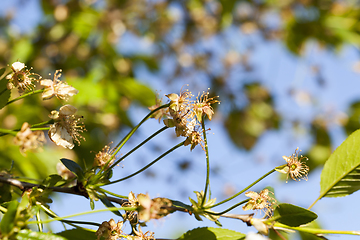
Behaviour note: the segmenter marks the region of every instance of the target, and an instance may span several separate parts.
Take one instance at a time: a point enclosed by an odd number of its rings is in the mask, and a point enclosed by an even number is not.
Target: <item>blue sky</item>
[[[352,66],[358,59],[358,48],[350,45],[335,53],[321,48],[314,42],[308,42],[305,55],[300,58],[289,53],[280,41],[262,41],[260,37],[255,35],[253,41],[258,43],[249,60],[258,67],[258,78],[275,96],[275,107],[284,116],[283,128],[279,131],[270,131],[264,134],[254,148],[249,152],[237,149],[229,139],[222,124],[223,116],[215,114],[214,119],[208,125],[211,129],[209,136],[210,159],[212,168],[221,170],[211,174],[211,183],[212,195],[219,201],[224,198],[224,189],[232,189],[239,191],[266,172],[278,165],[284,164],[283,155],[291,155],[298,146],[304,153],[311,145],[311,138],[306,132],[294,133],[289,125],[290,120],[299,119],[306,123],[320,114],[330,117],[345,113],[349,103],[360,98],[360,83],[359,74],[352,71]],[[199,191],[204,188],[205,174],[205,157],[200,148],[190,152],[188,148],[181,148],[155,165],[151,171],[158,173],[156,177],[150,178],[140,175],[128,181],[111,186],[109,190],[123,194],[132,191],[136,193],[149,193],[151,197],[161,196],[181,200],[188,203],[187,197],[196,198],[192,191]],[[358,192],[344,198],[322,199],[311,209],[319,215],[318,219],[323,228],[338,230],[359,230],[358,221],[360,210],[356,205],[360,193]],[[306,208],[318,197],[320,189],[319,185],[321,169],[316,169],[309,177],[309,181],[291,182],[287,183],[279,180],[277,172],[253,188],[258,191],[269,185],[274,187],[276,196],[279,201],[295,204]],[[14,32],[31,33],[37,22],[42,21],[38,0],[23,1],[22,8],[18,7],[19,1],[5,1],[0,14],[5,14],[10,9],[14,11],[14,19],[12,23]],[[151,221],[146,230],[154,231],[157,237],[175,237],[187,230],[200,226],[216,226],[208,220],[199,222],[183,213],[175,213],[163,220]],[[114,179],[122,177],[140,168],[143,164],[156,158],[158,153],[153,151],[154,145],[150,144],[135,154],[115,170]],[[169,86],[160,81],[162,72],[158,75],[151,73],[141,65],[137,67],[136,77],[164,94],[178,92],[186,80],[181,79],[175,84]],[[60,201],[55,200],[51,208],[61,216],[89,210],[89,204],[86,199],[75,196],[60,196]],[[134,145],[163,126],[154,120],[148,122],[129,143]],[[124,36],[119,49],[140,49],[134,43],[142,43],[140,50],[151,53],[152,45],[140,40],[136,42],[132,35]],[[173,146],[182,140],[173,138],[173,130],[169,130],[156,139],[165,149]],[[344,131],[334,122],[329,128],[334,144],[334,150],[345,138]],[[235,220],[220,219],[224,227],[242,232],[256,231]],[[313,65],[321,66],[326,83],[325,87],[319,87],[311,70]],[[219,54],[225,54],[229,46],[219,46],[216,37],[202,46],[216,49]],[[103,213],[86,216],[86,220],[101,222],[116,217],[111,214]],[[147,111],[134,105],[130,111],[133,121],[140,121]],[[191,161],[193,171],[178,172],[178,164],[183,159]],[[199,82],[194,86],[188,87],[195,91],[207,90],[207,81]],[[235,69],[229,80],[230,84],[240,84],[239,72]],[[231,29],[226,33],[234,39],[243,39],[242,34]],[[241,41],[233,40],[230,45],[238,51],[243,51]],[[355,239],[355,237],[335,235],[328,239]],[[290,97],[288,93],[292,88],[296,93]],[[55,225],[54,230],[62,230],[61,225]],[[233,213],[243,213],[240,208]],[[243,200],[245,196],[240,196],[237,201]],[[103,208],[101,204],[97,204],[96,208]],[[123,150],[131,148],[126,145]],[[169,179],[169,171],[173,173]]]

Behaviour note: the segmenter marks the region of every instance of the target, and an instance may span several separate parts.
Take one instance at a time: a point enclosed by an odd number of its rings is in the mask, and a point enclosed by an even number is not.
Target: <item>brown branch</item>
[[[44,188],[49,189],[55,192],[71,194],[86,197],[84,198],[89,198],[88,194],[84,188],[80,185],[79,184],[73,187],[46,187]],[[17,179],[0,176],[0,182],[8,184],[16,187],[23,191],[25,191],[34,187],[44,187],[40,184],[35,184],[21,181],[17,180]],[[129,201],[126,199],[117,198],[109,196],[105,196],[107,197],[105,198],[111,202],[117,203],[122,206],[125,203]],[[189,212],[187,209],[179,207],[173,206],[164,206],[164,208],[166,208],[173,212],[178,211],[185,212]]]

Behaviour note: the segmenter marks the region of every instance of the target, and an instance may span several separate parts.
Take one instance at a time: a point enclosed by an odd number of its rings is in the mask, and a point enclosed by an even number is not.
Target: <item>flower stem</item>
[[[5,106],[10,104],[21,99],[26,97],[32,95],[36,94],[41,93],[45,90],[43,89],[39,89],[41,90],[37,90],[29,92],[18,97],[14,99],[9,101],[10,102],[7,102]]]
[[[217,213],[212,212],[208,211],[205,211],[206,213],[214,215],[222,215],[241,205],[249,201],[249,199],[245,199],[247,200],[244,200],[240,202],[225,210],[221,212]]]
[[[129,197],[127,196],[119,195],[114,193],[102,188],[101,188],[98,190],[105,193],[109,193],[108,194],[119,198],[123,198],[127,199]]]
[[[108,207],[110,208],[88,211],[84,212],[70,215],[62,217],[58,217],[50,219],[48,219],[40,221],[28,221],[27,224],[31,224],[46,223],[63,220],[63,219],[75,217],[88,214],[103,212],[108,211],[114,211],[121,210],[132,211],[136,210],[136,207]]]
[[[203,136],[205,145],[206,161],[206,179],[205,183],[204,194],[201,205],[202,206],[205,204],[206,200],[207,191],[209,187],[209,183],[210,167],[209,155],[208,148],[207,139],[204,120],[205,120],[205,117],[203,115],[202,120],[202,124]]]
[[[276,171],[277,170],[273,169],[255,181],[247,187],[245,188],[241,191],[231,197],[211,206],[205,207],[208,208],[212,208],[218,206],[231,200],[238,196],[244,192],[249,189],[257,183],[269,175]]]
[[[53,123],[55,121],[52,119],[44,122],[31,125],[31,128],[29,128],[33,131],[38,130],[49,130],[49,127],[43,128],[33,128],[35,127]],[[8,130],[6,129],[0,129],[0,137],[8,134],[11,134],[15,136],[17,132],[21,130],[21,129]]]
[[[162,128],[150,136],[142,142],[127,153],[113,164],[107,169],[109,170],[111,169],[118,164],[124,159],[139,148],[154,137],[162,132],[168,128],[167,126],[166,126]]]
[[[115,148],[117,150],[113,153],[112,157],[115,157],[116,155],[120,150],[123,146],[129,139],[140,126],[147,120],[157,111],[163,108],[169,107],[169,104],[165,104],[157,108],[152,111],[142,119],[142,121],[131,130],[117,145]]]
[[[147,165],[136,172],[123,178],[107,183],[101,185],[108,185],[123,181],[132,177],[142,172],[154,164],[162,158],[173,151],[180,147],[184,145],[185,141],[183,141],[170,149],[164,153]]]
[[[311,233],[316,235],[321,234],[321,235],[326,234],[341,234],[356,235],[360,235],[360,231],[349,231],[333,230],[329,230],[313,228],[301,227],[292,227],[276,222],[275,224],[271,223],[274,228],[276,229],[277,227],[280,228],[284,229],[283,228],[300,231],[303,232]]]
[[[1,132],[0,136],[4,136],[5,135],[10,134],[14,136],[16,136],[17,132],[18,131],[5,129],[0,129],[0,134]]]

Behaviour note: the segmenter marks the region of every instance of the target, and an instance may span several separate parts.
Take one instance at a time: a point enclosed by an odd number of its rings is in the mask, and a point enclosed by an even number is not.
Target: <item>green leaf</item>
[[[235,231],[221,228],[203,227],[201,228],[197,228],[189,231],[182,235],[178,240],[196,240],[200,239],[213,240],[238,240],[245,239],[246,235]]]
[[[11,201],[12,197],[11,190],[11,188],[9,184],[1,183],[0,184],[0,204],[6,202]]]
[[[0,79],[1,77],[5,72],[6,70],[5,66],[4,68],[0,68]]]
[[[7,211],[2,218],[0,224],[0,228],[2,235],[5,235],[9,233],[12,229],[14,227],[17,210],[18,207],[20,203],[15,200],[10,202],[7,208]]]
[[[61,158],[60,161],[72,172],[77,176],[79,180],[82,180],[84,176],[83,172],[84,172],[82,168],[75,162],[71,160],[63,158]]]
[[[105,197],[107,196],[104,196],[100,195],[99,197],[101,201],[105,206],[109,208],[114,207],[116,207]],[[117,210],[113,210],[112,212],[116,215],[122,217],[121,213]]]
[[[308,223],[316,219],[317,215],[313,212],[308,210],[291,204],[283,203],[277,206],[274,212],[274,216],[272,218],[280,223],[285,224],[292,227],[297,227],[304,224]]]
[[[53,174],[47,177],[43,180],[42,185],[46,187],[52,187],[56,185],[56,183],[62,180],[62,177],[61,176],[56,174]]]
[[[66,238],[53,234],[50,233],[36,232],[27,229],[23,229],[17,234],[16,239],[19,240],[67,240]],[[76,239],[78,239],[77,237]]]
[[[67,230],[56,234],[64,237],[70,240],[74,239],[79,240],[95,240],[97,239],[95,234],[94,232],[85,230],[85,229],[78,228],[76,229]]]
[[[8,80],[7,80],[4,78],[0,80],[0,109],[2,109],[7,103],[10,97],[11,93],[11,92],[7,87]]]
[[[360,189],[360,153],[359,149],[360,141],[360,130],[358,130],[353,133],[332,153],[330,157],[325,164],[321,174],[320,187],[320,195],[318,199],[325,197],[341,197],[346,196]]]

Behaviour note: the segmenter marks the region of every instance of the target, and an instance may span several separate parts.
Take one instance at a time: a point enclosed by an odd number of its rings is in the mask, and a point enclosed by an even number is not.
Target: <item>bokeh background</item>
[[[182,87],[189,88],[195,95],[209,88],[212,95],[218,95],[222,104],[216,106],[214,119],[207,124],[211,130],[209,136],[212,196],[220,200],[237,192],[274,167],[285,163],[282,155],[291,155],[298,146],[309,159],[310,172],[308,181],[286,183],[282,175],[275,174],[254,187],[257,192],[267,186],[272,186],[279,201],[295,204],[307,208],[319,195],[320,174],[324,163],[334,149],[352,132],[360,127],[360,60],[359,56],[360,32],[360,5],[359,1],[291,0],[228,1],[224,0],[80,0],[4,0],[0,9],[0,66],[5,66],[19,60],[44,77],[58,69],[63,71],[62,79],[78,89],[80,93],[67,102],[79,108],[79,114],[84,116],[87,131],[84,135],[86,141],[72,150],[61,149],[48,141],[42,152],[22,156],[10,137],[0,138],[0,168],[8,169],[13,159],[16,174],[32,178],[43,178],[56,171],[56,165],[63,156],[76,161],[83,166],[91,166],[96,152],[111,142],[116,143],[149,112],[147,108],[155,103],[156,94],[178,93]],[[110,186],[109,190],[125,196],[131,191],[135,193],[149,193],[151,197],[161,196],[186,202],[189,196],[195,198],[193,191],[203,190],[205,181],[205,156],[200,147],[192,152],[187,148],[181,148],[142,174],[122,183]],[[341,230],[359,230],[358,219],[360,212],[358,205],[359,192],[345,198],[323,199],[312,208],[319,215],[318,224],[323,228]],[[3,128],[20,128],[24,120],[33,123],[46,121],[51,110],[57,109],[63,104],[56,99],[41,101],[40,96],[33,96],[1,110],[0,119]],[[173,130],[167,131],[142,148],[116,168],[113,179],[121,178],[137,170],[182,140],[175,138]],[[216,226],[210,221],[199,222],[183,213],[175,213],[163,220],[150,222],[146,230],[154,231],[156,237],[176,238],[186,231],[199,226]],[[61,216],[89,210],[89,202],[84,198],[56,194],[51,208]],[[163,126],[155,120],[149,120],[124,147],[122,154]],[[243,232],[256,231],[237,221],[224,219],[220,222],[227,228]],[[83,216],[76,220],[91,220],[101,223],[117,216],[105,213]],[[329,239],[356,239],[350,236],[330,236]],[[62,231],[62,225],[52,224],[52,231]],[[299,239],[297,235],[289,235],[293,239]],[[243,213],[240,208],[233,213]],[[235,201],[244,200],[243,195]]]

